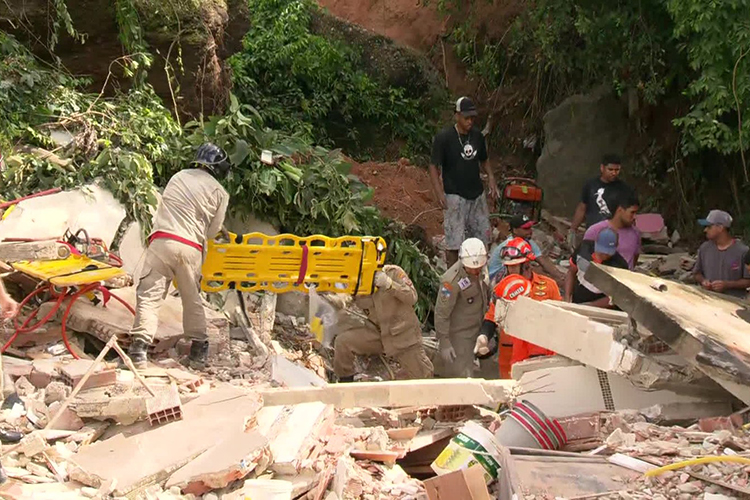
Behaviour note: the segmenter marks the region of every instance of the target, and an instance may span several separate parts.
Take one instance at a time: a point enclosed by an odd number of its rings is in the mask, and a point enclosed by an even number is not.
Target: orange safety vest
[[[501,379],[511,379],[510,370],[513,364],[536,356],[545,356],[554,355],[554,352],[508,335],[501,329],[498,340],[499,348],[498,360]],[[545,276],[532,272],[531,287],[528,296],[534,300],[542,301],[547,300],[563,300],[555,281]],[[530,281],[518,275],[509,275],[499,282],[494,289],[494,298],[506,298],[506,300],[514,300],[526,293],[517,293],[512,297],[505,292],[517,292],[521,283],[514,283],[522,280],[527,283]],[[495,300],[492,300],[484,319],[495,322]]]

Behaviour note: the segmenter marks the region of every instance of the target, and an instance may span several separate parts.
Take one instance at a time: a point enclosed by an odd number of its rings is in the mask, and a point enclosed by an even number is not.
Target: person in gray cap
[[[485,139],[480,130],[474,124],[478,109],[469,97],[460,97],[455,104],[455,124],[446,127],[434,137],[429,168],[432,187],[440,207],[444,210],[444,227],[447,265],[449,269],[458,259],[458,250],[464,240],[471,238],[478,238],[488,247],[490,242],[490,234],[489,211],[480,174],[481,169],[487,174],[489,195],[493,199],[497,198],[498,190],[494,175],[488,161],[488,154]]]
[[[730,230],[733,218],[728,213],[720,210],[711,210],[705,219],[701,219],[697,222],[704,227],[707,241],[700,246],[693,272],[694,279],[704,289],[737,297],[744,298],[750,285],[750,273],[744,264],[744,259],[749,247],[732,237]]]

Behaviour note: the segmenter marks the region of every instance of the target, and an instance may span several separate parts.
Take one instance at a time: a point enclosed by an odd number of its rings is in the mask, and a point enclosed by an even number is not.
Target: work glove
[[[477,357],[482,356],[489,354],[489,340],[487,336],[482,334],[483,335],[479,335],[475,343],[474,353]]]
[[[336,293],[330,293],[325,296],[326,300],[334,307],[338,309],[343,309],[347,307],[349,303],[351,298],[349,295]]]
[[[474,350],[475,357],[481,360],[489,358],[496,354],[498,351],[498,339],[496,335],[490,337],[485,333],[481,333],[477,339]]]
[[[374,283],[376,287],[380,289],[387,290],[391,288],[393,284],[392,280],[386,273],[381,271],[377,271],[374,278]]]
[[[440,341],[439,347],[441,356],[444,362],[448,363],[452,363],[456,360],[457,356],[455,351],[452,345],[448,339],[445,339]]]

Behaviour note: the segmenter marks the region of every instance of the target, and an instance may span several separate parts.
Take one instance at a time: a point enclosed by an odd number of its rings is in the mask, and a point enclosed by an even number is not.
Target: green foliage
[[[148,49],[148,45],[143,35],[143,31],[135,4],[133,0],[115,0],[114,4],[116,17],[119,29],[118,35],[121,42],[127,53],[123,67],[127,76],[134,77],[137,83],[144,83],[147,69],[151,66],[153,59]]]
[[[390,87],[374,79],[361,69],[363,65],[360,55],[350,46],[312,33],[310,27],[313,13],[319,8],[312,0],[248,0],[253,22],[243,41],[244,50],[230,58],[235,90],[239,99],[258,108],[266,125],[289,133],[305,135],[315,142],[329,145],[345,141],[366,147],[373,137],[359,135],[359,129],[375,130],[375,136],[384,133],[387,140],[404,139],[412,149],[424,149],[430,142],[429,117],[434,116],[435,109],[425,109],[417,99],[407,97],[404,88]]]
[[[12,37],[0,31],[0,109],[4,118],[0,123],[0,137],[5,138],[5,144],[0,143],[0,147],[9,147],[13,142],[21,140],[25,142],[45,146],[48,140],[42,132],[55,128],[66,129],[75,132],[80,141],[77,145],[79,155],[88,158],[97,155],[101,148],[116,147],[142,152],[149,161],[162,164],[167,160],[170,145],[182,133],[168,111],[161,104],[152,89],[147,86],[132,89],[126,93],[118,93],[112,98],[104,99],[96,95],[84,93],[79,90],[84,82],[67,76],[61,72],[48,69],[39,65],[31,54]]]
[[[426,257],[404,237],[402,227],[380,216],[377,209],[366,204],[371,195],[370,190],[348,175],[349,165],[341,153],[314,146],[305,135],[292,135],[265,128],[261,114],[251,106],[243,105],[232,95],[227,115],[212,117],[204,123],[192,122],[181,129],[148,86],[139,86],[110,98],[80,92],[78,81],[62,75],[58,70],[42,68],[29,53],[12,38],[0,31],[0,110],[7,119],[0,122],[2,136],[8,138],[1,146],[6,154],[6,167],[0,174],[0,198],[11,199],[54,187],[73,188],[99,179],[125,206],[130,216],[141,223],[147,232],[150,225],[150,210],[155,202],[154,187],[165,185],[171,175],[191,163],[197,146],[206,141],[215,142],[226,149],[235,168],[224,183],[232,198],[232,209],[241,214],[251,214],[279,225],[285,231],[301,235],[320,234],[335,236],[351,234],[384,236],[389,245],[389,261],[399,265],[409,273],[419,292],[418,314],[426,320],[436,296],[438,276]],[[47,130],[63,127],[74,135],[73,146],[57,152],[74,160],[70,165],[63,167],[27,154],[7,154],[7,148],[18,142],[49,146]],[[262,149],[270,149],[283,159],[272,167],[259,161]]]
[[[18,43],[15,39],[0,31],[0,117],[0,149],[7,149],[15,138],[25,134],[34,126],[48,120],[51,113],[46,104],[46,97],[62,89],[64,85],[74,83],[71,79],[62,73],[43,70],[39,68],[31,54]]]
[[[194,147],[208,140],[226,149],[235,168],[224,184],[231,195],[233,208],[241,214],[252,214],[277,224],[283,231],[301,235],[322,234],[333,237],[345,235],[381,235],[389,243],[389,261],[402,267],[410,276],[419,292],[417,311],[422,319],[426,319],[434,304],[439,277],[427,258],[415,245],[404,238],[402,226],[383,218],[375,207],[365,205],[372,195],[371,190],[349,175],[350,165],[340,153],[311,145],[303,136],[292,136],[263,128],[261,116],[252,106],[240,104],[233,95],[229,109],[224,116],[212,117],[203,127],[194,122],[185,126],[191,132],[181,153],[186,162]],[[283,157],[276,165],[266,165],[259,160],[263,148]]]
[[[750,0],[718,2],[711,0],[620,0],[613,2],[595,2],[588,0],[537,0],[516,19],[509,32],[500,40],[479,37],[470,20],[454,29],[451,36],[460,56],[490,89],[500,85],[508,74],[527,79],[532,76],[538,82],[535,97],[550,105],[569,95],[603,83],[610,84],[617,92],[635,88],[647,102],[654,104],[666,97],[682,94],[690,100],[690,110],[674,122],[682,131],[682,155],[693,155],[705,150],[727,155],[735,154],[750,147],[750,110],[750,31]],[[455,8],[459,0],[442,0]]]
[[[741,0],[718,2],[707,0],[668,0],[666,4],[674,21],[674,35],[681,43],[680,47],[687,56],[694,75],[684,91],[692,103],[690,112],[675,122],[684,131],[683,150],[685,154],[692,154],[704,149],[715,150],[723,154],[736,153],[750,146],[750,120],[750,60],[746,57],[750,48],[750,2]]]
[[[500,85],[506,76],[533,77],[538,81],[536,98],[546,97],[549,104],[568,95],[601,83],[610,83],[619,93],[628,88],[638,88],[647,101],[654,103],[670,87],[681,69],[677,49],[671,41],[671,21],[663,0],[596,2],[585,0],[537,0],[520,15],[500,39],[478,38],[471,19],[456,28],[451,36],[459,54],[475,73],[484,79],[490,87]]]
[[[54,187],[67,189],[101,178],[117,199],[123,202],[131,216],[148,228],[150,224],[149,204],[154,204],[152,170],[164,171],[172,161],[170,150],[180,141],[181,131],[172,118],[149,87],[135,88],[107,99],[81,92],[79,88],[83,82],[69,77],[57,70],[42,67],[29,52],[12,37],[0,31],[0,110],[4,119],[0,121],[0,146],[7,157],[5,170],[1,173],[2,197],[11,199]],[[67,169],[30,155],[8,153],[12,145],[19,142],[47,147],[51,141],[46,133],[52,129],[67,130],[73,134],[75,151],[69,151],[75,162]]]
[[[67,6],[66,0],[48,0],[50,3],[49,7],[52,11],[50,17],[50,30],[48,36],[48,44],[50,51],[54,51],[59,39],[59,31],[64,28],[70,37],[79,42],[84,43],[86,38],[85,35],[77,31],[73,25]]]

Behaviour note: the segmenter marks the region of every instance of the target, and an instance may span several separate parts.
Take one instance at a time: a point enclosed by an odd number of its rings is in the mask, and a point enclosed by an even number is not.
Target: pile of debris
[[[488,405],[508,399],[512,382],[472,380],[362,383],[330,386],[311,371],[278,355],[272,355],[263,375],[253,379],[237,378],[226,384],[209,375],[186,370],[170,358],[158,360],[138,378],[132,373],[105,362],[91,370],[96,360],[72,360],[65,354],[26,360],[3,355],[6,397],[0,417],[0,438],[3,442],[2,462],[10,481],[0,488],[0,498],[217,498],[307,498],[311,499],[360,498],[425,498],[424,485],[406,472],[424,472],[453,435],[457,420],[475,416],[472,404]],[[438,406],[427,404],[435,399],[439,403],[456,401],[460,406]],[[398,411],[382,410],[380,406],[406,407]],[[442,397],[432,397],[438,387]]]
[[[366,382],[327,384],[331,355],[312,336],[303,313],[278,313],[275,294],[222,292],[205,304],[211,345],[209,367],[200,372],[184,368],[179,360],[187,354],[188,343],[183,340],[181,303],[176,296],[166,297],[148,368],[137,373],[123,368],[132,315],[124,304],[98,296],[82,296],[63,315],[42,304],[37,315],[50,319],[42,327],[15,336],[15,326],[5,325],[0,417],[1,462],[9,480],[0,487],[0,499],[67,499],[82,498],[336,500],[351,499],[490,500],[693,498],[716,500],[750,495],[750,436],[746,431],[750,401],[750,313],[744,305],[675,282],[593,265],[586,278],[610,296],[620,311],[522,298],[501,310],[505,332],[556,352],[557,356],[531,359],[513,366],[514,380],[445,379],[390,382],[399,368],[383,358],[357,360]],[[93,197],[67,193],[24,202],[0,224],[0,239],[23,229],[25,236],[51,239],[84,220],[109,246],[119,238],[124,269],[136,275],[143,249],[138,226],[124,224],[125,213],[107,193],[92,185]],[[555,220],[547,217],[537,237],[552,254],[565,252]],[[126,280],[108,285],[126,303],[135,303],[135,289]],[[60,249],[54,240],[34,244],[39,258],[54,258]],[[26,294],[35,284],[16,272],[7,278]],[[0,260],[9,260],[19,248],[17,243],[0,243]],[[673,268],[679,253],[664,256]],[[46,228],[30,230],[42,220]]]
[[[750,403],[750,312],[746,304],[676,282],[593,264],[585,277],[608,295],[621,311],[551,301],[539,302],[524,297],[505,306],[503,322],[506,333],[557,352],[558,356],[532,359],[512,366],[525,403],[536,408],[566,429],[567,444],[551,450],[537,450],[535,458],[512,456],[503,462],[506,481],[500,481],[501,488],[525,498],[593,498],[632,499],[649,498],[708,499],[743,498],[750,493],[748,486],[750,458],[750,439],[747,408]]]

